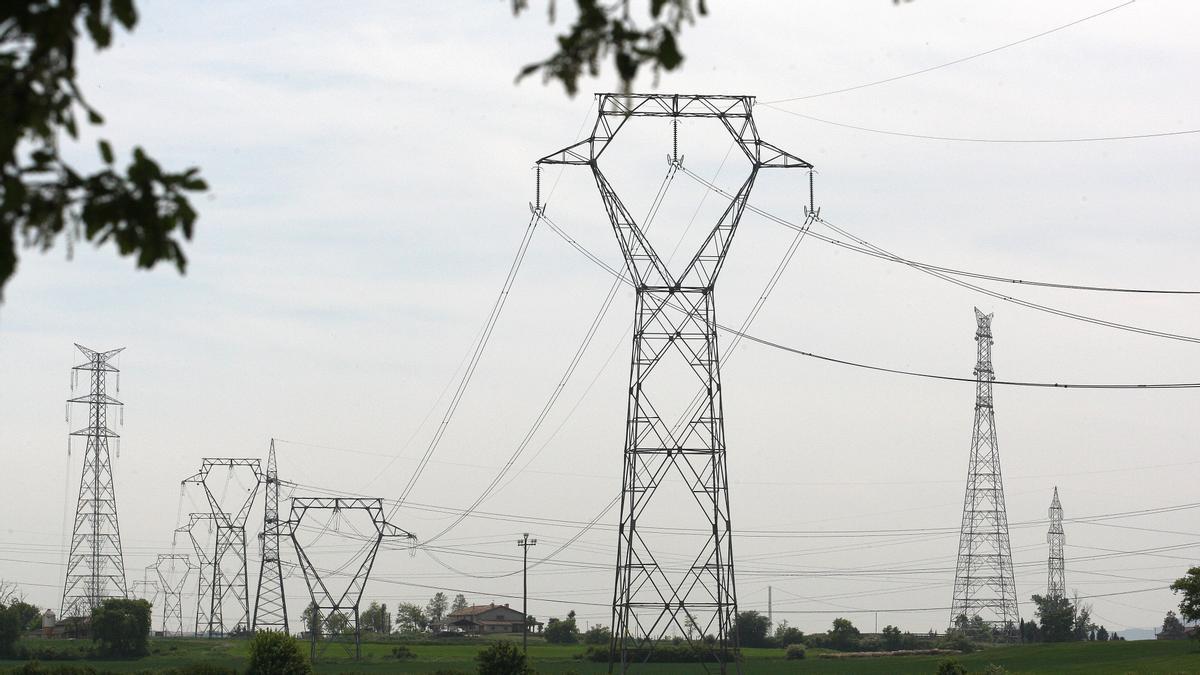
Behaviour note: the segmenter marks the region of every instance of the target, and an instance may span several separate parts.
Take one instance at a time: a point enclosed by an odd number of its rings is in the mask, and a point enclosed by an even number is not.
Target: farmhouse
[[[510,607],[506,604],[502,605],[489,604],[465,607],[448,615],[441,626],[434,629],[474,634],[513,633],[521,633],[526,619],[523,613]],[[540,632],[543,624],[532,620],[529,627],[530,632]]]

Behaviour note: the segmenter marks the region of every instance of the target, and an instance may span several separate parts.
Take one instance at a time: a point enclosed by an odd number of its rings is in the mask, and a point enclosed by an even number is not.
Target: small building
[[[470,606],[448,614],[441,625],[433,627],[436,632],[443,631],[458,632],[473,635],[503,633],[522,633],[526,620],[526,615],[517,610],[510,608],[508,604],[498,605],[494,604]],[[534,621],[529,624],[529,632],[540,632],[544,624]]]

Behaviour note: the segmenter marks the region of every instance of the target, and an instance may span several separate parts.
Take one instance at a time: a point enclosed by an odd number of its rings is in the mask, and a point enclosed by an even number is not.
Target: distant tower
[[[87,361],[72,368],[72,391],[81,372],[90,373],[90,389],[87,395],[69,399],[67,409],[69,423],[71,404],[88,404],[88,421],[86,427],[70,432],[70,436],[86,437],[86,442],[69,558],[65,578],[61,618],[85,617],[106,598],[127,598],[127,589],[108,439],[120,437],[108,427],[107,412],[109,406],[122,406],[121,402],[107,394],[107,378],[110,373],[115,375],[119,394],[119,370],[110,361],[125,348],[99,352],[75,344]]]
[[[278,480],[274,439],[271,439],[265,478],[265,496],[264,523],[262,535],[262,556],[252,624],[253,630],[276,629],[288,633],[288,621],[279,548],[279,539],[282,532],[278,515]]]
[[[976,308],[977,332],[976,400],[973,432],[950,620],[951,626],[963,628],[982,637],[993,637],[1005,640],[1015,638],[1019,618],[993,406],[992,385],[993,380],[991,314],[985,315]]]
[[[1058,494],[1057,487],[1055,487],[1051,504],[1049,508],[1050,527],[1046,537],[1049,548],[1047,597],[1065,597],[1065,571],[1064,556],[1065,536],[1062,525],[1063,513]]]

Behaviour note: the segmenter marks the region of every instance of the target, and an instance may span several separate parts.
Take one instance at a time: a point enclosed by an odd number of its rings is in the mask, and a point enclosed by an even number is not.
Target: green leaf
[[[114,157],[112,149],[109,143],[105,140],[99,140],[99,150],[104,162],[110,165],[114,163]]]
[[[668,29],[664,28],[662,38],[659,44],[657,58],[660,65],[667,70],[673,70],[679,66],[683,60],[683,55],[679,52],[676,41],[672,32]]]
[[[128,30],[132,30],[138,19],[137,12],[132,0],[112,0],[112,11],[117,20]]]

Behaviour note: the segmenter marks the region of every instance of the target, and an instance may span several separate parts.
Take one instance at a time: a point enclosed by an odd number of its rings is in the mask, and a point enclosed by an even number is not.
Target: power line
[[[912,267],[947,282],[1008,302],[1032,309],[1101,326],[1162,338],[1194,343],[1200,343],[1200,337],[1172,333],[1139,327],[1080,314],[1002,294],[992,290],[954,278],[938,271],[931,266],[914,265],[909,261],[865,240],[830,222],[819,217],[814,220],[842,235],[851,239],[857,244],[874,252],[880,257],[885,257]],[[772,221],[797,231],[804,229],[807,225],[799,225],[752,205],[747,205],[748,209]],[[685,173],[710,189],[722,194],[729,194],[712,183],[685,169]],[[1126,385],[1118,388],[1144,388],[1139,386],[1131,386]]]
[[[1104,136],[1057,138],[1001,138],[944,136],[879,129],[825,119],[764,103],[762,105],[787,114],[828,125],[876,134],[926,140],[995,144],[1049,144],[1099,142],[1158,138],[1179,136],[1200,133],[1200,128],[1168,131]]]
[[[776,104],[828,96],[853,91],[896,81],[920,75],[969,61],[1038,39],[1110,13],[1132,4],[1135,0],[1128,1],[1096,13],[1015,41],[977,53],[933,66],[899,75],[865,83],[819,93],[764,102],[764,105]]]
[[[396,505],[389,516],[393,515],[414,488],[429,460],[438,447],[468,387],[495,328],[497,322],[514,284],[518,272],[524,259],[537,224],[540,219],[540,214],[535,212],[531,217],[500,292],[493,306],[472,356],[446,411],[436,431],[430,441],[417,467],[402,491]]]
[[[500,483],[519,458],[525,452],[544,423],[582,360],[585,353],[590,346],[622,285],[620,279],[614,280],[605,298],[575,351],[567,367],[531,425],[505,463],[471,505],[452,522],[432,537],[424,541],[426,545],[439,539],[456,527],[496,491]],[[661,206],[673,179],[678,165],[671,163],[668,168],[644,222],[647,229]]]
[[[975,383],[975,378],[944,375],[868,364],[819,354],[789,346],[717,323],[717,328],[725,332],[771,348],[823,361],[867,370],[927,379],[968,383]],[[1185,389],[1200,388],[1200,382],[1160,383],[1069,383],[997,380],[994,385],[1042,388],[1085,389]],[[586,257],[610,274],[618,277],[622,275],[573,238],[548,218],[543,219],[553,232]],[[776,218],[748,204],[747,208],[771,218]],[[1187,338],[1188,341],[1200,341],[1195,338]],[[789,227],[802,228],[789,223]]]

